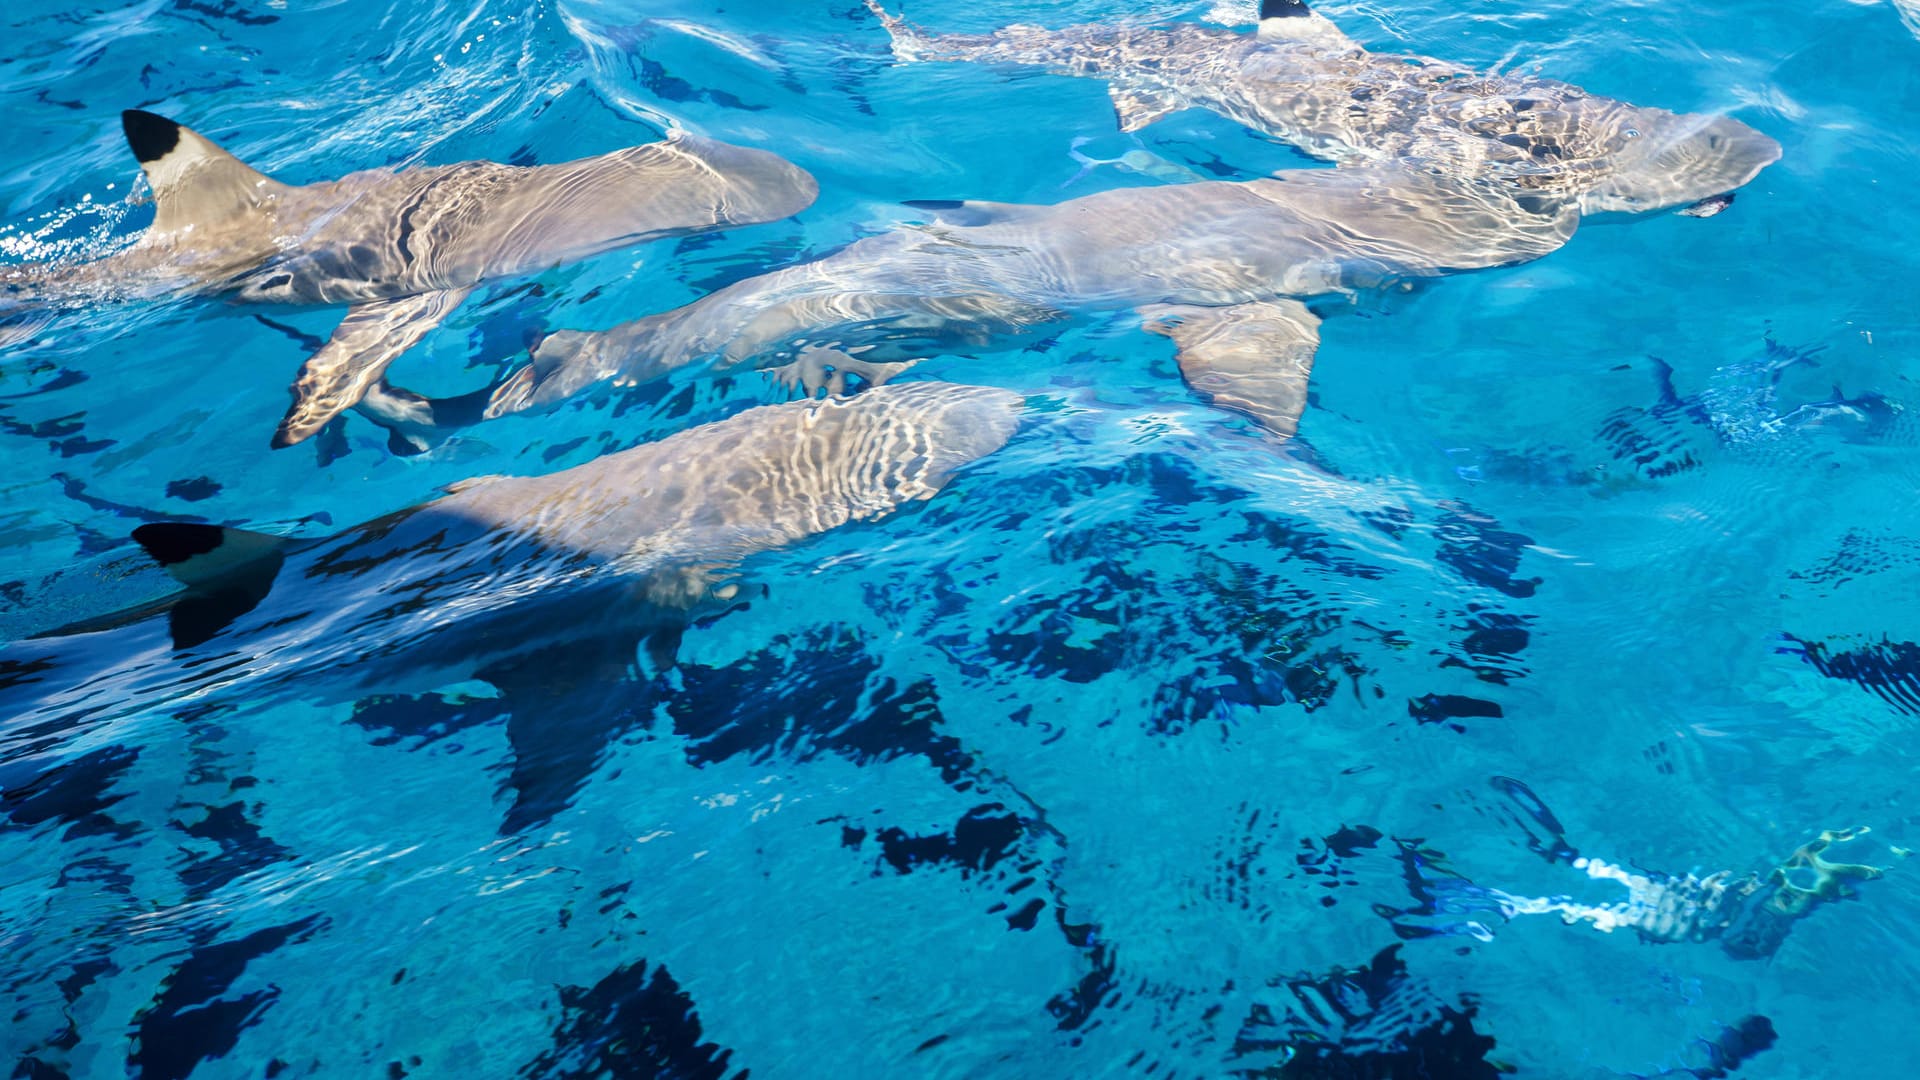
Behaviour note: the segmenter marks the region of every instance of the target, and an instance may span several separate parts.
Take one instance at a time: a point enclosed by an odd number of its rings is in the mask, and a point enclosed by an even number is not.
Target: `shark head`
[[[675,131],[666,145],[697,160],[702,168],[721,180],[721,193],[718,197],[720,224],[741,225],[773,221],[796,214],[811,205],[818,196],[818,183],[807,171],[776,154],[764,150],[735,145]]]
[[[1622,106],[1592,124],[1587,134],[1606,162],[1580,194],[1581,209],[1588,213],[1611,211],[1638,213],[1697,204],[1724,196],[1752,180],[1761,170],[1781,157],[1780,143],[1739,121],[1725,116],[1669,113],[1664,110]]]

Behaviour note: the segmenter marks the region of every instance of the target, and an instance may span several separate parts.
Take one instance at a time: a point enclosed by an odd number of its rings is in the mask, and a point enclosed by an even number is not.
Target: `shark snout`
[[[683,134],[676,137],[674,145],[697,156],[724,181],[724,193],[720,201],[725,224],[742,225],[776,220],[794,215],[812,205],[819,193],[817,180],[804,169],[771,152]]]
[[[1754,179],[1762,169],[1780,159],[1783,149],[1778,141],[1731,117],[1713,117],[1711,121],[1670,152],[1697,161],[1703,178],[1723,183],[1723,190],[1732,190]]]
[[[1583,209],[1641,212],[1691,205],[1729,194],[1753,180],[1765,167],[1780,159],[1783,150],[1776,140],[1736,119],[1724,116],[1668,114],[1638,130],[1629,127],[1623,134],[1633,140],[1618,156],[1614,174],[1583,200]]]

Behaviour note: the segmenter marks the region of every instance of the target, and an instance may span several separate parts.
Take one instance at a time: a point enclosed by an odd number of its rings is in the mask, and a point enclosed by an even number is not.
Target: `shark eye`
[[[1624,133],[1627,138],[1635,138],[1639,137],[1640,133],[1637,129],[1631,128],[1627,128]]]

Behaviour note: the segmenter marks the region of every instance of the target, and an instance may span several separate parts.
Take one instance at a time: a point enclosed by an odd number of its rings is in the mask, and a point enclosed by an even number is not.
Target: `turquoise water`
[[[1920,815],[1908,797],[1920,713],[1914,247],[1920,216],[1920,30],[1888,3],[1327,3],[1317,8],[1368,47],[1537,73],[1650,107],[1734,114],[1784,147],[1724,215],[1594,219],[1548,258],[1354,302],[1327,324],[1299,437],[1283,447],[1183,387],[1167,341],[1110,321],[1072,327],[1026,351],[934,358],[912,375],[1008,387],[1027,398],[1021,433],[926,504],[749,559],[750,605],[689,629],[671,666],[623,662],[517,700],[480,679],[363,690],[354,665],[407,645],[361,623],[275,651],[175,665],[157,619],[52,647],[29,636],[150,600],[171,588],[127,538],[143,520],[200,520],[317,538],[487,473],[551,473],[784,395],[757,374],[615,390],[473,428],[427,456],[401,457],[359,416],[307,446],[266,450],[292,374],[340,314],[185,299],[87,309],[0,354],[0,635],[0,1042],[17,1076],[1496,1076],[1892,1076],[1911,1061],[1920,964],[1906,921],[1920,916]],[[1316,166],[1220,117],[1190,109],[1123,136],[1100,82],[958,64],[901,65],[860,5],[260,4],[159,1],[116,10],[10,8],[0,70],[5,259],[96,256],[128,243],[151,218],[115,116],[130,107],[176,117],[283,181],[310,182],[373,166],[557,161],[654,140],[670,126],[782,154],[819,178],[821,199],[794,219],[621,251],[483,289],[393,369],[414,390],[455,394],[494,381],[541,329],[605,327],[883,230],[916,198],[1054,202],[1104,189]],[[1785,917],[1750,896],[1730,925],[1665,935],[1611,868],[1678,909],[1782,864],[1825,830],[1862,828],[1825,855],[1887,869]],[[931,30],[1251,16],[1233,6],[914,3],[907,14]],[[537,613],[503,595],[443,604],[453,641],[486,611],[562,622],[597,599],[552,588]],[[291,597],[310,620],[367,600],[374,583],[351,577]],[[1139,149],[1150,170],[1084,163]]]

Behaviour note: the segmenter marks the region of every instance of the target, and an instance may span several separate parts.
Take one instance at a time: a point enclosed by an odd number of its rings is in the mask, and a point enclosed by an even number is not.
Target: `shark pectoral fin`
[[[145,523],[134,530],[133,537],[143,550],[188,590],[171,606],[169,621],[175,649],[187,649],[211,638],[232,621],[252,610],[269,594],[291,539],[205,523]]]
[[[154,194],[155,219],[150,233],[157,238],[194,226],[209,227],[236,216],[256,211],[288,188],[249,167],[223,149],[192,130],[160,116],[135,109],[122,112],[123,129],[132,152],[141,165]]]
[[[332,417],[358,403],[396,357],[414,345],[472,292],[468,287],[353,305],[326,345],[306,361],[291,388],[294,400],[270,443],[276,449],[299,443],[321,429]]]
[[[1304,0],[1261,0],[1257,35],[1261,41],[1295,41],[1344,50],[1355,50],[1360,47],[1322,15],[1313,11]]]
[[[1109,87],[1109,94],[1114,107],[1119,128],[1123,132],[1135,132],[1183,107],[1181,103],[1150,90],[1124,87],[1116,84]]]
[[[506,733],[513,758],[501,790],[511,798],[499,830],[502,836],[523,833],[543,826],[568,808],[603,760],[610,745],[629,730],[646,722],[651,712],[648,686],[629,677],[641,641],[637,636],[609,635],[566,642],[490,666],[475,674],[500,690],[509,710]]]
[[[1319,341],[1319,319],[1297,300],[1279,299],[1227,307],[1209,307],[1163,304],[1140,308],[1146,330],[1171,338],[1178,348],[1176,358],[1185,381],[1214,405],[1242,413],[1282,438],[1294,435],[1307,400],[1308,380]]]

